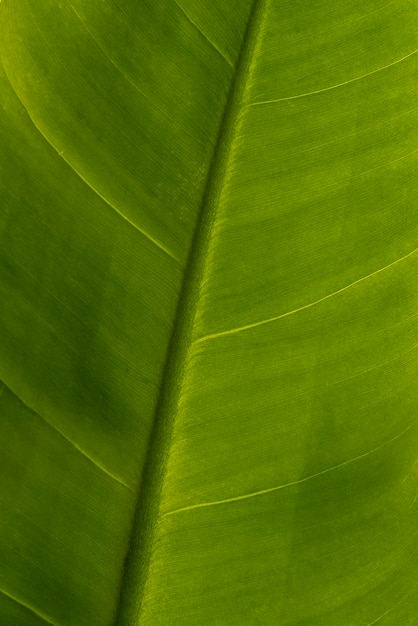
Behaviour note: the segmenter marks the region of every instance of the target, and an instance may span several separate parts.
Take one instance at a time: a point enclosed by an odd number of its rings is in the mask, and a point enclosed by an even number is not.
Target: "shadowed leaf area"
[[[0,626],[418,626],[417,466],[418,204],[418,5],[412,0],[293,0],[1,0],[0,17]]]

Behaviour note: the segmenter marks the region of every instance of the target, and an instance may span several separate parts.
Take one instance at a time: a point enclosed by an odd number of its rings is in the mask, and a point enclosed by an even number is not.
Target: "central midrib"
[[[204,273],[213,229],[216,219],[216,208],[224,183],[232,148],[237,132],[237,122],[254,67],[262,24],[266,15],[268,0],[254,0],[250,13],[240,52],[220,126],[209,168],[198,220],[180,295],[159,398],[155,413],[153,429],[150,440],[142,483],[139,490],[137,503],[121,586],[119,603],[115,622],[117,626],[139,626],[142,602],[152,553],[156,527],[159,519],[161,497],[177,411],[178,400],[185,371],[200,294],[200,286]]]

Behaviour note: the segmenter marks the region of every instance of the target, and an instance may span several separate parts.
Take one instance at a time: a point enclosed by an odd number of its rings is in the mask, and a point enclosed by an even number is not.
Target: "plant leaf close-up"
[[[418,626],[417,315],[418,287],[418,4],[411,0],[0,0],[0,626]]]

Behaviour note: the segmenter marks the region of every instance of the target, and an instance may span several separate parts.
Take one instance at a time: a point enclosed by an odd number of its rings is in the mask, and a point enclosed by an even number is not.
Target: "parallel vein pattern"
[[[111,626],[202,626],[417,624],[418,610],[411,583],[417,577],[417,425],[418,197],[415,183],[418,133],[418,42],[416,1],[362,0],[308,2],[196,0],[90,0],[3,0],[0,5],[1,94],[0,149],[0,380],[0,591],[0,622],[20,626]]]
[[[5,384],[0,396],[0,586],[9,596],[0,594],[0,622],[17,626],[39,626],[45,614],[48,622],[61,626],[103,626],[115,621],[121,580],[137,492],[142,481],[149,438],[177,302],[211,158],[249,10],[248,0],[244,0],[237,11],[218,0],[187,7],[187,17],[172,0],[153,2],[54,1],[4,0],[0,5],[0,198],[0,376]],[[39,617],[22,606],[36,607]]]
[[[155,500],[145,540],[149,563],[137,615],[141,626],[198,623],[202,614],[207,624],[340,624],[361,625],[388,615],[394,624],[415,620],[414,607],[402,601],[416,572],[416,490],[417,424],[416,420],[417,314],[417,197],[413,185],[417,138],[416,91],[415,85],[417,38],[413,26],[400,29],[414,9],[407,1],[397,11],[389,4],[377,12],[376,3],[335,5],[322,1],[315,9],[271,1],[257,5],[244,72],[240,72],[225,132],[204,210],[213,216],[195,263],[184,298],[190,313],[182,320],[168,395],[160,414],[167,429],[153,455],[160,459]],[[313,101],[301,96],[319,94]],[[274,102],[275,107],[254,106]]]

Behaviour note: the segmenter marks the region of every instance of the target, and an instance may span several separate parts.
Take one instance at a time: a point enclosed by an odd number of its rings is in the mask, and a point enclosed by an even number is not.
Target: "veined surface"
[[[209,625],[365,626],[417,624],[417,303],[418,237],[416,171],[418,156],[418,11],[414,1],[282,2],[271,0],[238,3],[179,1],[3,1],[0,8],[2,71],[0,262],[1,315],[0,396],[0,618],[7,624],[184,626]]]

